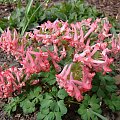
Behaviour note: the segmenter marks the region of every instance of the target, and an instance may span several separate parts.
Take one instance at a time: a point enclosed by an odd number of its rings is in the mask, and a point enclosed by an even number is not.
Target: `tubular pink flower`
[[[13,38],[12,39],[12,35],[8,27],[6,32],[2,33],[0,41],[0,45],[1,43],[0,47],[8,53],[10,53],[12,51],[16,51],[16,50],[18,47],[17,42],[18,44],[18,36],[16,30],[14,30]]]
[[[80,43],[84,43],[84,34],[82,28],[80,30],[80,35],[81,39],[80,37]]]
[[[34,73],[37,73],[41,71],[49,71],[50,67],[49,63],[47,59],[48,59],[48,54],[45,53],[47,52],[41,52],[43,51],[38,52],[30,51],[29,50],[26,52],[26,56],[21,63],[22,64],[25,71],[27,75],[28,76],[29,76]]]
[[[66,83],[67,75],[69,74],[71,66],[68,67],[68,65],[65,65],[65,66],[60,74],[56,75],[56,79],[60,87],[64,87]],[[70,69],[67,69],[68,68]]]
[[[74,97],[74,87],[72,82],[68,82],[65,86],[64,88],[67,92],[69,95],[69,96]]]
[[[78,37],[76,28],[74,24],[71,24],[72,30],[73,28],[74,36],[74,41],[78,41]]]
[[[56,71],[59,72],[61,71],[61,68],[53,59],[52,62],[54,66]]]
[[[113,60],[109,55],[111,53],[117,54],[120,50],[120,35],[116,38],[111,36],[109,33],[111,26],[106,18],[104,19],[96,19],[93,23],[91,18],[79,22],[70,24],[69,25],[67,21],[65,22],[57,20],[53,22],[48,21],[37,28],[39,29],[34,29],[33,32],[28,32],[20,39],[16,31],[10,32],[9,28],[1,35],[0,40],[0,47],[9,54],[13,55],[23,67],[19,69],[17,68],[11,68],[4,71],[0,70],[0,97],[9,97],[14,91],[18,90],[30,79],[32,74],[37,73],[42,71],[47,73],[50,69],[50,63],[52,62],[57,72],[62,72],[56,75],[56,79],[60,87],[64,88],[70,96],[75,98],[79,101],[83,99],[82,94],[92,88],[92,84],[91,83],[94,76],[96,72],[103,72],[104,74],[111,71],[110,64],[112,64]],[[65,66],[62,71],[58,63],[62,60],[66,59],[70,56],[74,63]],[[39,81],[35,80],[29,84],[37,83]],[[24,81],[22,81],[23,76],[25,76]],[[109,37],[109,42],[107,38],[107,37]],[[50,49],[53,47],[55,49]],[[76,65],[74,69],[74,64]],[[110,40],[112,37],[112,41]],[[79,69],[80,66],[80,71]]]
[[[46,51],[48,52],[52,60],[56,60],[54,61],[59,62],[60,60],[60,59],[55,53],[50,51],[51,50]]]
[[[53,44],[55,54],[58,55],[58,49],[56,44]]]
[[[85,25],[90,27],[90,26],[92,19],[93,18],[87,18],[89,19],[82,20],[81,23],[83,25]]]
[[[20,88],[25,85],[25,83],[21,81],[21,80],[23,76],[20,75],[22,75],[21,70],[18,69],[13,67],[14,68],[11,68],[2,72],[0,72],[0,98],[4,98],[12,96],[12,93],[17,90],[20,91]],[[20,73],[16,75],[15,73],[17,73],[15,72]]]
[[[66,65],[61,73],[57,75],[56,76],[57,81],[60,87],[63,87],[66,91],[71,97],[74,97],[78,100],[76,101],[81,101],[83,98],[82,93],[87,91],[91,89],[92,87],[91,83],[93,78],[95,74],[96,73],[90,73],[90,71],[88,67],[84,66],[82,68],[83,72],[82,70],[83,77],[80,81],[78,80],[74,80],[73,76],[72,74],[74,73],[70,72],[71,70],[72,64],[68,65],[70,66]]]
[[[97,27],[98,22],[100,22],[100,19],[95,19],[97,20],[93,22],[90,26],[90,27],[89,31],[85,34],[84,39],[86,39],[94,30],[95,32],[95,30]]]
[[[116,54],[120,51],[120,35],[119,33],[118,38],[115,39],[113,35],[112,39],[112,51],[115,55]]]
[[[64,21],[62,28],[61,26],[60,31],[61,33],[65,31],[68,26],[67,20],[65,23]]]
[[[66,57],[67,54],[64,46],[63,47],[62,45],[63,49],[64,50],[60,51],[61,57],[60,55],[60,60],[61,60]]]
[[[73,84],[74,88],[74,95],[77,101],[80,102],[83,98],[83,96],[82,96],[80,91],[78,87],[77,86]]]

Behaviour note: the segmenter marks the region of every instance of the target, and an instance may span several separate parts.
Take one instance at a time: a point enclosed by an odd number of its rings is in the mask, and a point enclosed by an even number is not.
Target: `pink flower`
[[[48,58],[48,54],[44,53],[40,51],[41,52],[27,51],[26,54],[26,56],[21,63],[22,64],[24,69],[25,69],[26,73],[27,75],[28,73],[28,76],[34,73],[37,73],[41,71],[49,71],[50,67],[49,63],[47,59]]]
[[[50,50],[46,51],[48,52],[52,60],[56,60],[54,61],[59,62],[60,61],[60,57],[59,59],[58,54],[57,56],[55,52],[51,52]]]
[[[96,73],[91,73],[88,67],[84,66],[82,68],[83,72],[82,70],[83,78],[82,76],[81,80],[74,80],[73,73],[71,71],[72,64],[68,65],[70,66],[67,65],[65,66],[60,74],[56,75],[56,79],[60,87],[63,87],[66,91],[71,97],[75,97],[77,101],[81,101],[83,98],[82,93],[87,91],[91,89],[92,87],[91,83],[93,78],[95,74]]]
[[[65,87],[66,81],[67,78],[70,72],[71,67],[72,63],[71,65],[67,66],[69,65],[65,65],[65,66],[60,74],[56,75],[56,79],[60,87]]]
[[[81,92],[77,86],[73,84],[74,88],[74,95],[77,101],[79,102],[83,99],[83,95],[82,97]]]
[[[112,51],[115,55],[116,54],[120,51],[120,35],[119,33],[118,38],[115,39],[113,35],[112,42]]]
[[[63,49],[64,50],[60,51],[61,57],[60,55],[60,60],[61,60],[66,57],[67,54],[64,46],[63,45]]]
[[[67,20],[65,23],[64,21],[62,28],[61,26],[60,31],[61,33],[65,31],[68,26]]]
[[[20,87],[21,88],[26,85],[25,84],[23,81],[21,81],[23,77],[22,75],[23,75],[21,70],[14,67],[11,68],[2,72],[0,72],[0,98],[4,98],[12,96],[12,93],[17,90],[20,91]]]
[[[95,19],[97,20],[93,22],[90,26],[90,27],[89,31],[85,34],[84,39],[86,39],[94,30],[95,32],[95,30],[97,27],[98,22],[100,22],[100,19]]]
[[[0,45],[1,43],[0,47],[8,53],[12,52],[13,50],[13,52],[16,51],[17,47],[18,49],[18,35],[15,29],[14,30],[13,38],[11,33],[8,27],[6,32],[5,30],[4,34],[3,32],[0,39]]]
[[[52,60],[52,62],[55,68],[56,72],[60,72],[61,71],[61,67],[54,61],[56,60]]]

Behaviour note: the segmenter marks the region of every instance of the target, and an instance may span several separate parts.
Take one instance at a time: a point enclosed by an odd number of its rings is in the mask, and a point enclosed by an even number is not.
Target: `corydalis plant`
[[[112,64],[114,58],[110,58],[109,55],[110,53],[117,54],[120,50],[120,36],[116,37],[109,33],[111,26],[106,18],[100,19],[96,19],[93,23],[91,18],[83,20],[74,24],[73,23],[69,24],[67,21],[65,22],[57,20],[53,22],[53,23],[49,21],[45,23],[38,26],[38,29],[34,29],[33,32],[27,32],[21,39],[15,30],[13,35],[9,29],[2,34],[0,40],[0,47],[9,54],[13,54],[18,61],[19,61],[22,66],[21,70],[21,74],[23,74],[24,78],[19,77],[19,82],[18,82],[18,77],[14,77],[17,79],[12,80],[10,86],[11,90],[7,90],[7,95],[4,90],[9,83],[10,80],[6,77],[3,76],[0,78],[1,82],[0,89],[1,97],[8,97],[18,88],[12,86],[21,84],[20,87],[25,86],[27,82],[31,79],[31,75],[35,73],[45,72],[49,72],[51,63],[53,65],[56,71],[56,80],[59,86],[64,88],[71,97],[75,97],[80,102],[83,98],[82,93],[86,92],[92,88],[92,80],[96,72],[103,72],[104,74],[111,71],[110,65]],[[38,83],[34,79],[30,84]],[[16,73],[12,70],[12,74],[16,75]],[[70,58],[72,62],[67,63]],[[63,64],[66,66],[59,66]],[[3,73],[6,71],[0,71]],[[62,71],[62,67],[64,67],[63,69]]]

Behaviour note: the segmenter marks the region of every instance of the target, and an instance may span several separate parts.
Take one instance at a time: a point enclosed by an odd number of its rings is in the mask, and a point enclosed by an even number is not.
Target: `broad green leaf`
[[[95,103],[91,104],[92,109],[95,110],[99,109],[100,107],[100,105]]]
[[[50,109],[55,112],[59,111],[59,107],[56,101],[53,101],[50,106]]]
[[[47,115],[48,115],[49,111],[50,113],[49,108],[44,108],[46,109],[42,109],[40,110],[42,114]]]
[[[54,120],[55,117],[54,112],[51,112],[47,115],[48,119],[49,120]]]
[[[45,100],[41,101],[41,109],[50,107],[50,106],[53,101],[52,100],[44,99]]]
[[[47,115],[40,113],[42,112],[38,112],[37,116],[37,120],[43,120],[43,118]]]
[[[117,88],[117,86],[113,85],[106,85],[106,90],[109,92],[115,92]]]
[[[42,90],[43,89],[39,86],[40,87],[36,87],[34,90],[34,96],[36,96],[37,97],[40,93]]]
[[[52,96],[48,93],[45,94],[45,99],[49,99],[48,100],[53,98],[53,96]]]
[[[53,79],[50,79],[46,82],[50,85],[51,85],[55,84],[56,80],[55,78],[51,78]]]
[[[86,113],[87,111],[87,109],[80,107],[78,110],[78,114],[82,115]]]
[[[90,103],[97,103],[98,102],[98,98],[97,100],[96,95],[93,95],[90,100]]]
[[[59,112],[54,112],[56,119],[57,120],[62,120],[61,115],[61,113]]]
[[[86,114],[84,114],[80,117],[84,120],[88,120],[88,118]]]
[[[57,102],[60,109],[60,111],[62,114],[63,115],[67,113],[67,109],[65,105],[63,100],[61,100]]]
[[[13,112],[15,112],[17,107],[17,105],[15,105],[12,109]]]
[[[115,35],[116,35],[116,31],[114,27],[113,26],[110,30],[111,33]]]
[[[100,87],[97,92],[97,95],[100,97],[105,97],[104,89],[103,91]]]
[[[58,92],[58,97],[61,99],[63,99],[68,96],[67,92],[63,89],[60,89]]]

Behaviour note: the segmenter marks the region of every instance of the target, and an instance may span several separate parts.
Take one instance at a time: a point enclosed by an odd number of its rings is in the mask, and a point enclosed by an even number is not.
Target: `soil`
[[[114,18],[119,22],[120,22],[120,0],[85,0],[89,5],[96,6],[97,10],[98,9],[106,15],[104,16],[110,16]],[[7,103],[8,103],[8,99],[0,99],[0,120],[36,120],[36,115],[38,111],[34,112],[33,114],[25,115],[21,114],[18,112],[16,112],[13,116],[9,117],[4,113],[4,109],[3,108],[6,102]],[[19,66],[19,63],[16,61],[15,60],[13,56],[9,56],[4,52],[0,49],[0,66],[3,66],[10,67],[14,65],[15,66]],[[10,14],[14,9],[16,7],[15,4],[2,4],[1,2],[0,7],[0,19],[4,17],[8,17]],[[77,108],[78,108],[78,106],[74,104],[72,104],[69,109],[67,114],[63,117],[63,120],[81,120],[74,110]],[[106,108],[104,110],[104,115],[107,116],[108,120],[120,120],[120,112],[114,113]],[[120,86],[120,65],[119,62],[120,58],[120,54],[119,54],[115,56],[115,61],[114,63],[116,67],[116,74],[117,72],[116,81],[118,81],[119,79],[119,83],[116,84],[119,86]],[[52,0],[55,2],[61,0]]]
[[[91,5],[93,6],[97,6],[95,7],[100,10],[104,15],[105,13],[105,16],[115,18],[120,24],[120,0],[84,0],[87,2]]]

